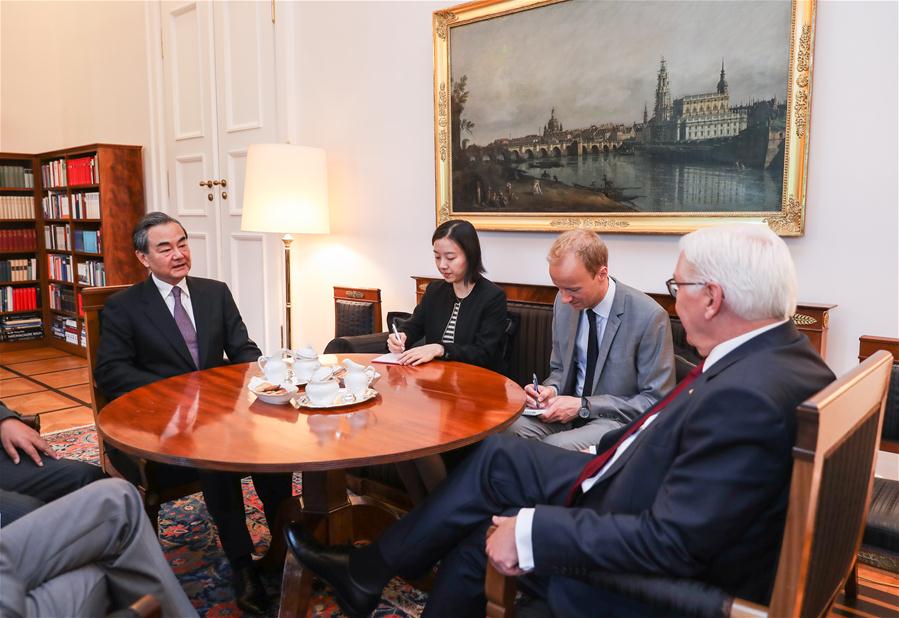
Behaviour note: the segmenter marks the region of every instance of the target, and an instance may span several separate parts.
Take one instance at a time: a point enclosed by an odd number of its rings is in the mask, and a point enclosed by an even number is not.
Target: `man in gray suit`
[[[105,479],[91,484],[25,515],[0,531],[0,579],[3,589],[0,598],[0,616],[14,618],[46,616],[104,616],[110,611],[124,608],[146,594],[152,594],[159,601],[163,616],[177,618],[197,617],[197,613],[166,562],[137,490],[128,482],[117,479]]]
[[[529,413],[520,417],[509,429],[511,433],[573,450],[583,450],[597,444],[604,434],[629,422],[650,408],[674,387],[675,381],[674,355],[669,317],[661,306],[645,294],[610,277],[608,273],[608,250],[597,234],[584,230],[574,230],[561,235],[553,244],[548,254],[550,278],[559,290],[554,303],[551,372],[541,385],[528,384],[525,388]]]

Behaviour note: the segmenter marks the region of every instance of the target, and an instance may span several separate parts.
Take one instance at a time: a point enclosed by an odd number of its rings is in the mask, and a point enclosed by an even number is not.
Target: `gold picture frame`
[[[664,3],[616,2],[591,3],[580,0],[481,0],[433,12],[436,193],[436,223],[453,218],[466,219],[482,230],[519,231],[561,231],[582,227],[604,233],[680,234],[726,221],[763,222],[781,236],[800,236],[804,233],[816,0],[707,3],[697,0]],[[546,53],[529,63],[522,56],[548,34],[583,41],[583,22],[593,19],[597,25],[625,19],[606,37],[598,36],[612,51],[664,38],[629,31],[619,25],[637,23],[650,28],[655,18],[673,42],[678,40],[677,21],[668,14],[638,21],[619,12],[638,10],[652,4],[655,11],[710,11],[722,5],[758,13],[757,23],[773,27],[760,29],[781,42],[767,62],[773,76],[767,83],[780,87],[779,75],[785,75],[785,96],[766,98],[771,89],[732,101],[722,57],[717,91],[691,95],[688,86],[676,87],[674,67],[707,62],[708,58],[673,59],[670,83],[664,57],[659,65],[646,68],[656,83],[648,95],[643,67],[632,65],[631,73],[640,72],[643,86],[627,105],[639,105],[643,121],[611,117],[614,112],[597,104],[593,123],[583,119],[575,130],[565,130],[553,107],[548,120],[536,134],[519,129],[543,120],[519,110],[540,96],[541,79],[515,88],[522,98],[508,107],[509,128],[503,126],[503,97],[490,97],[493,75],[507,79],[503,67],[521,64],[548,80],[562,80],[570,73],[570,82],[556,81],[546,86],[561,106],[579,78],[577,68],[582,65],[606,84],[624,83],[623,79],[594,68],[603,64],[599,53],[552,58],[560,48],[547,41]],[[765,56],[752,47],[755,38],[740,38],[743,22],[731,22],[733,34],[707,33],[731,54],[740,54],[739,41],[747,41],[743,72],[731,72],[733,83],[751,74],[748,59]],[[477,94],[482,94],[481,116],[471,119],[462,114]],[[636,54],[618,54],[617,68],[628,64]],[[480,74],[479,87],[467,81],[470,72]],[[454,62],[467,68],[453,75]],[[584,11],[598,11],[596,18],[584,17]],[[787,69],[777,64],[782,50]],[[524,121],[512,126],[515,112]],[[471,128],[485,128],[479,137]]]

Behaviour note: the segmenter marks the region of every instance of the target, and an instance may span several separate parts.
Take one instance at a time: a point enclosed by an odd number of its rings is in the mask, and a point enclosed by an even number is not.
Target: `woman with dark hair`
[[[401,364],[417,365],[428,362],[436,358],[473,364],[500,372],[504,370],[501,348],[507,321],[506,296],[502,289],[483,277],[484,270],[477,231],[468,221],[451,220],[439,225],[432,237],[435,264],[443,279],[430,284],[411,318],[398,328],[399,337],[391,333],[387,341],[390,352],[398,355]],[[407,343],[417,342],[424,337],[424,344],[408,348]]]

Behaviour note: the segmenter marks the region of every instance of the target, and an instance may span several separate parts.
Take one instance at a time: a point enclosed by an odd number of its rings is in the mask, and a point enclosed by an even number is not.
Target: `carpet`
[[[236,605],[230,584],[231,570],[219,543],[217,535],[200,493],[162,505],[159,522],[160,542],[167,560],[188,596],[200,615],[209,618],[241,616],[242,612]],[[400,579],[394,579],[385,590],[381,604],[373,615],[378,618],[411,618],[419,616],[427,596]],[[98,446],[96,432],[93,425],[45,436],[53,447],[65,457],[98,464]],[[267,549],[270,537],[260,502],[253,488],[251,480],[247,478],[242,482],[249,530],[260,555]],[[316,581],[308,615],[317,618],[328,618],[343,616],[327,587]],[[266,576],[266,584],[271,596],[273,607],[270,616],[276,616],[280,587],[280,576]],[[301,489],[300,474],[294,476],[294,493],[299,494]]]

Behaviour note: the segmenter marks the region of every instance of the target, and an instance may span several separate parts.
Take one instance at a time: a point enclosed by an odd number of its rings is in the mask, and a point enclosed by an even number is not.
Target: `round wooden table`
[[[113,401],[101,410],[97,429],[106,442],[130,454],[163,463],[209,469],[246,472],[304,472],[301,504],[283,508],[284,518],[301,521],[324,540],[335,544],[370,537],[387,523],[384,509],[363,499],[348,500],[344,469],[364,465],[405,461],[474,443],[509,426],[524,408],[525,395],[521,387],[495,372],[463,363],[436,361],[417,367],[381,364],[374,365],[382,376],[375,386],[379,396],[367,402],[325,412],[266,404],[247,389],[248,381],[261,373],[256,363],[230,365],[176,376],[143,386]],[[289,563],[282,588],[282,616],[302,612],[312,582]],[[275,526],[267,562],[279,562],[285,555],[279,521]],[[367,365],[376,355],[322,355],[322,364],[334,364],[347,358]]]

